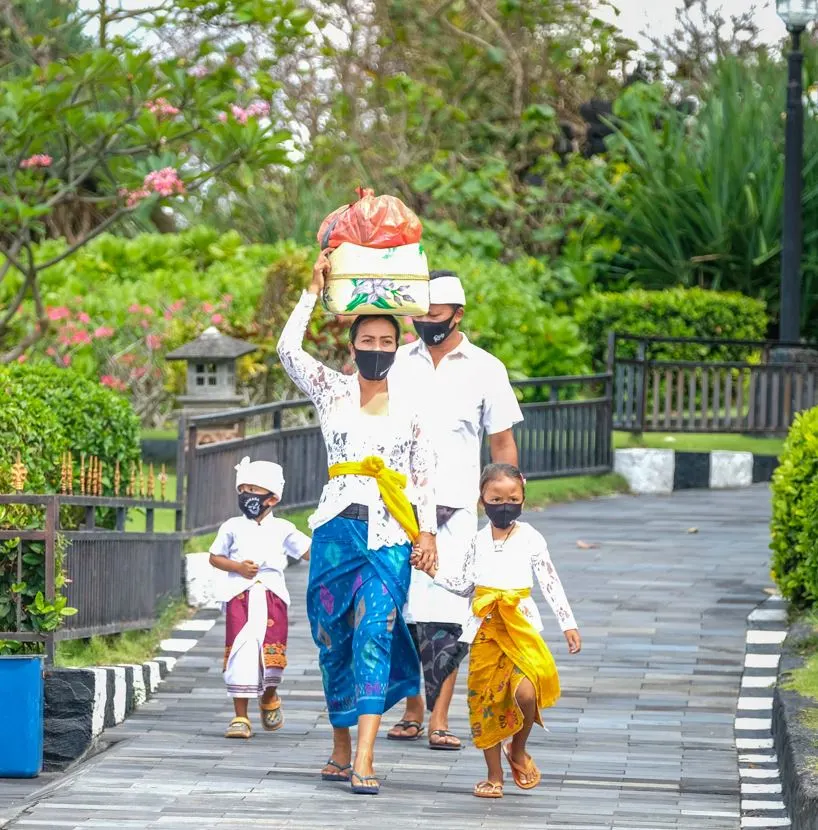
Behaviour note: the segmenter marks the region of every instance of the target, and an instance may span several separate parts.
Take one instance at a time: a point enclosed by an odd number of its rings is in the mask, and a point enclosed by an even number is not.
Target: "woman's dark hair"
[[[479,485],[480,494],[482,495],[488,483],[505,478],[509,478],[518,481],[521,485],[523,492],[523,496],[525,496],[525,480],[519,468],[513,465],[504,463],[491,463],[484,468],[481,475]]]
[[[395,333],[396,343],[400,344],[400,326],[395,316],[383,314],[385,315],[359,315],[351,325],[349,334],[350,338],[350,343],[354,345],[359,329],[364,322],[374,320],[383,320],[388,322],[393,326]]]

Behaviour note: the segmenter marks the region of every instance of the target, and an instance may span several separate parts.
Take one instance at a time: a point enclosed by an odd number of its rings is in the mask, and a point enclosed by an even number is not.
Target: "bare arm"
[[[211,553],[209,557],[209,562],[211,566],[221,571],[238,573],[245,578],[250,579],[254,578],[258,572],[258,565],[249,560],[241,561],[237,561],[224,556]]]
[[[489,436],[489,444],[492,463],[504,463],[518,467],[518,452],[512,429],[507,429]]]

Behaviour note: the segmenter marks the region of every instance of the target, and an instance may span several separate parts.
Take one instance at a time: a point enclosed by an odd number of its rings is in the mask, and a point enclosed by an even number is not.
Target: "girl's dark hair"
[[[376,320],[383,320],[388,322],[393,326],[395,333],[396,343],[400,344],[400,326],[395,316],[383,314],[385,315],[359,315],[351,325],[349,334],[350,342],[354,345],[360,327],[365,321]]]
[[[519,482],[525,495],[525,480],[519,468],[513,465],[504,463],[491,463],[484,468],[481,475],[479,484],[480,494],[482,495],[488,483],[504,478],[509,478]]]

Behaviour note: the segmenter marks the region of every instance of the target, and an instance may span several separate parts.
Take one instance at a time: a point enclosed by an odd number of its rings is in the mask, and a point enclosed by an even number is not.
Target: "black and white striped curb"
[[[778,761],[772,735],[772,707],[783,643],[787,635],[787,604],[780,596],[772,595],[748,616],[745,661],[735,724],[735,730],[741,788],[741,828],[766,828],[789,827],[791,823],[784,805]]]

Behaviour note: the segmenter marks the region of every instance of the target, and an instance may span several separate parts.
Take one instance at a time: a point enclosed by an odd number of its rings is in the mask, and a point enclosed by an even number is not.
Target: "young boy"
[[[283,471],[280,465],[264,461],[251,462],[246,456],[235,469],[239,508],[243,515],[234,517],[223,523],[210,550],[210,564],[226,574],[219,580],[217,594],[226,604],[226,639],[224,677],[229,695],[233,698],[235,714],[225,734],[227,738],[249,739],[253,733],[248,717],[248,699],[259,696],[261,723],[266,731],[276,731],[284,724],[277,690],[286,664],[289,596],[284,577],[287,557],[309,559],[310,539],[288,521],[273,517],[272,508],[281,500],[284,484]]]

